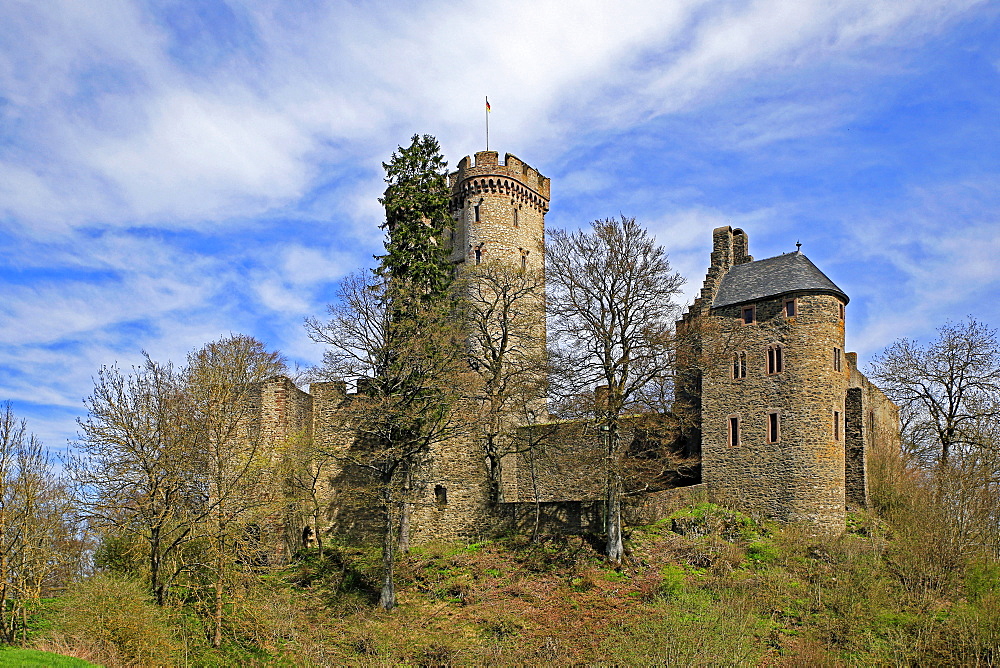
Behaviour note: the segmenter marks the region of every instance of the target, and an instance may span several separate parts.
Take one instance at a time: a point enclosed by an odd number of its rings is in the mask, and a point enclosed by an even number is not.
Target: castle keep
[[[679,322],[676,414],[658,423],[671,425],[672,434],[659,435],[701,461],[700,474],[677,477],[629,498],[644,520],[655,519],[659,498],[677,491],[663,488],[696,485],[716,500],[779,520],[805,523],[820,531],[843,531],[846,507],[867,505],[868,459],[876,447],[899,447],[898,409],[857,370],[856,354],[844,352],[848,296],[799,251],[755,261],[750,255],[748,237],[742,230],[725,227],[714,230],[710,265],[700,294]],[[562,446],[538,461],[514,454],[504,465],[502,504],[491,504],[485,454],[473,438],[455,438],[433,447],[411,487],[409,532],[413,541],[474,536],[503,518],[517,518],[519,505],[541,501],[563,531],[596,530],[603,486],[603,446],[598,435],[584,423],[552,423],[543,407],[536,412],[536,425],[515,424],[527,435],[542,428],[559,433]],[[544,220],[550,200],[550,180],[512,154],[499,161],[497,151],[483,151],[462,159],[449,179],[454,227],[448,232],[452,261],[458,270],[496,259],[522,269],[543,271]],[[365,396],[348,392],[344,382],[313,383],[307,394],[286,378],[275,378],[261,389],[261,428],[275,443],[297,435],[312,438],[319,448],[330,453],[355,447],[356,435],[345,417],[345,407]],[[364,507],[339,502],[351,480],[337,465],[323,480],[326,503],[319,530],[349,531],[365,523]],[[542,348],[545,341],[544,295],[530,307]],[[628,432],[641,439],[641,429]]]

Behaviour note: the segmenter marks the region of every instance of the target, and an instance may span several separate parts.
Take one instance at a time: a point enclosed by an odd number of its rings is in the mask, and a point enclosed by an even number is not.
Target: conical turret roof
[[[838,287],[801,252],[797,251],[774,257],[732,266],[723,277],[713,303],[713,308],[770,298],[789,293],[802,292],[817,292],[830,294],[840,297],[847,303],[850,298]]]

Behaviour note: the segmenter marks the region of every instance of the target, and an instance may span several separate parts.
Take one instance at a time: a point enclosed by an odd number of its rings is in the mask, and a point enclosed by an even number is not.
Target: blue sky
[[[65,447],[101,364],[135,364],[144,349],[156,359],[182,361],[185,352],[233,331],[254,335],[302,365],[316,363],[323,352],[304,335],[303,317],[322,314],[338,279],[380,252],[382,162],[415,132],[437,135],[450,164],[484,147],[484,95],[492,102],[490,148],[517,155],[553,179],[549,227],[578,227],[598,218],[629,214],[654,231],[688,281],[687,300],[704,279],[712,227],[728,224],[746,229],[757,259],[793,250],[795,243],[849,295],[848,346],[866,360],[899,337],[927,338],[944,322],[972,316],[1000,326],[1000,38],[1000,5],[966,0],[796,0],[579,3],[545,2],[361,2],[101,2],[7,0],[0,9],[0,391],[53,450]]]

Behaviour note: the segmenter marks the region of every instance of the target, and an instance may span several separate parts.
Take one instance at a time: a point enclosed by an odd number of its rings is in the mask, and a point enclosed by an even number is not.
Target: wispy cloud
[[[320,314],[336,280],[380,251],[381,161],[416,132],[436,134],[451,162],[483,146],[483,97],[492,101],[491,145],[517,154],[553,178],[552,226],[578,226],[600,216],[633,215],[654,230],[686,277],[689,299],[703,279],[711,227],[729,224],[747,229],[758,257],[785,251],[801,236],[811,257],[844,274],[858,314],[857,347],[867,351],[975,303],[997,287],[990,227],[996,224],[996,158],[976,146],[998,137],[985,118],[995,120],[998,49],[981,31],[1000,25],[995,8],[972,0],[919,0],[903,3],[800,1],[577,2],[571,11],[556,0],[454,3],[432,1],[383,7],[347,2],[171,2],[15,2],[0,6],[0,372],[0,399],[11,397],[56,436],[102,363],[133,363],[144,348],[159,359],[180,359],[190,349],[235,330],[256,335],[305,363],[320,357],[300,328],[303,316]],[[985,63],[980,70],[954,60],[966,40]],[[865,270],[895,281],[891,291],[867,284]]]

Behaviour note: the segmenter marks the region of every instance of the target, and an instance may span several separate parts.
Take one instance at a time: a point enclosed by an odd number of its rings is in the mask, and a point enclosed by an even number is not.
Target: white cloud
[[[42,3],[15,0],[0,7],[6,38],[0,45],[0,222],[9,239],[1,256],[8,266],[54,273],[30,283],[1,283],[0,362],[19,372],[0,383],[0,394],[60,407],[79,406],[100,363],[137,361],[142,347],[159,359],[181,360],[188,350],[233,331],[272,331],[271,344],[300,359],[316,359],[320,350],[303,335],[301,317],[320,314],[327,286],[357,264],[368,264],[381,239],[380,162],[416,131],[436,134],[452,162],[483,145],[483,96],[492,99],[491,145],[544,167],[608,140],[607,129],[624,134],[655,116],[679,110],[696,114],[701,105],[745,105],[757,80],[775,101],[734,118],[728,131],[703,139],[744,151],[834,128],[853,113],[850,86],[843,81],[798,82],[813,95],[789,104],[773,77],[828,65],[844,79],[864,69],[890,68],[896,60],[879,52],[918,43],[976,3],[962,0],[916,0],[907,3],[801,0],[576,3],[569,12],[564,2],[429,2],[388,8],[339,2],[296,4],[262,2],[243,4],[248,44],[211,65],[176,58],[177,41],[143,4],[119,0],[94,4],[65,0]],[[908,279],[902,292],[919,307],[868,294],[890,316],[864,329],[862,347],[914,317],[937,318],[945,299],[962,299],[969,282],[995,290],[994,247],[981,241],[993,221],[980,219],[941,244],[939,222],[927,217],[917,249],[928,258],[922,264],[895,234],[898,221],[882,217],[857,237],[862,257],[891,264]],[[689,282],[685,295],[692,298],[704,277],[711,228],[727,224],[775,233],[789,228],[791,211],[781,205],[749,211],[722,211],[677,192],[666,213],[649,224]],[[557,196],[601,195],[621,176],[581,157],[579,165],[568,165]],[[332,234],[258,247],[259,217],[267,213],[272,227],[285,212],[297,220],[313,217]],[[226,257],[156,236],[157,231],[223,231],[247,243],[226,245]],[[312,192],[333,173],[344,178]],[[139,225],[149,237],[124,231]]]
[[[259,46],[229,66],[192,73],[171,58],[171,35],[134,4],[121,1],[102,5],[101,10],[69,1],[46,7],[21,2],[4,12],[21,40],[18,52],[3,50],[0,82],[8,91],[14,114],[34,130],[27,155],[44,155],[44,169],[23,154],[0,156],[0,171],[6,178],[5,209],[26,223],[57,226],[58,221],[129,224],[138,218],[166,225],[203,225],[205,221],[258,213],[297,200],[317,175],[316,161],[369,159],[373,145],[382,156],[412,130],[431,129],[449,146],[480,146],[482,96],[491,94],[497,139],[510,148],[562,142],[580,123],[623,126],[727,92],[734,82],[877,42],[925,33],[972,4],[931,0],[901,4],[770,0],[751,3],[578,3],[570,13],[560,2],[466,3],[459,12],[452,3],[430,3],[378,11],[335,2],[290,20],[279,5],[259,4],[250,9]],[[785,131],[808,132],[810,124],[785,125]]]
[[[874,212],[850,227],[850,244],[843,250],[868,270],[848,278],[855,296],[864,297],[869,313],[855,340],[860,351],[870,353],[882,348],[894,339],[903,336],[927,336],[947,320],[974,314],[990,324],[1000,322],[1000,306],[994,297],[1000,292],[1000,238],[998,234],[998,177],[984,177],[980,180],[958,183],[943,183],[930,187],[915,188],[910,193],[908,206],[892,212]]]

